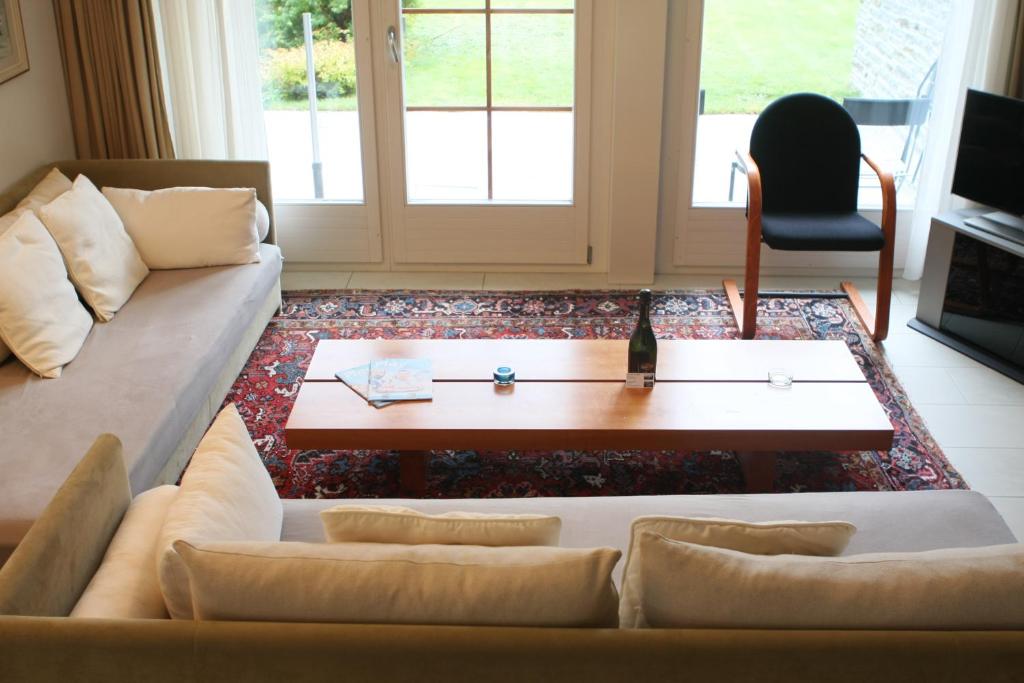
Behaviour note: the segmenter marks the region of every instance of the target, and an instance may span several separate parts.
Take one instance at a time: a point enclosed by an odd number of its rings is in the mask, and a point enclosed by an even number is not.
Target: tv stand
[[[999,211],[964,218],[965,225],[996,235],[1020,244],[1024,244],[1024,218]]]
[[[986,229],[975,226],[985,210],[967,209],[945,213],[932,219],[916,316],[907,324],[912,328],[970,357],[1019,382],[1024,383],[1024,232],[1000,225],[1010,236],[987,229],[992,224],[984,217]]]

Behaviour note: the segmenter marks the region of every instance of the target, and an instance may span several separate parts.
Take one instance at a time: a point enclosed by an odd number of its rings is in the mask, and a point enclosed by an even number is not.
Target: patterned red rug
[[[282,430],[318,339],[347,338],[552,338],[566,339],[627,338],[635,322],[635,292],[582,292],[304,291],[285,293],[283,312],[270,323],[228,396],[239,408],[282,498],[398,497],[398,458],[386,451],[300,451],[287,449]],[[759,338],[792,339],[841,339],[846,341],[896,428],[894,448],[888,452],[824,453],[791,453],[779,456],[775,491],[897,490],[967,488],[965,482],[945,458],[876,347],[861,331],[846,300],[792,298],[763,300],[759,316]],[[743,481],[738,461],[727,452],[602,451],[502,452],[438,451],[428,462],[427,495],[434,497],[492,497],[742,493]],[[729,339],[738,335],[724,296],[719,292],[675,291],[655,294],[652,318],[658,338]]]

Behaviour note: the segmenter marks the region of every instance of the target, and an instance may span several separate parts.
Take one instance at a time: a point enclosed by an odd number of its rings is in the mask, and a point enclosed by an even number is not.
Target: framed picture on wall
[[[0,83],[7,81],[29,70],[28,55],[20,9],[20,0],[0,0]]]

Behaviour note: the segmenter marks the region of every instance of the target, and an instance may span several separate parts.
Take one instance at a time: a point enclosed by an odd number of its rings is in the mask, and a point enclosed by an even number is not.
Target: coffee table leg
[[[737,453],[738,458],[744,475],[746,491],[748,493],[768,493],[773,491],[777,454],[773,452],[746,451]]]
[[[399,451],[399,489],[402,497],[419,498],[425,494],[426,489],[427,451]]]

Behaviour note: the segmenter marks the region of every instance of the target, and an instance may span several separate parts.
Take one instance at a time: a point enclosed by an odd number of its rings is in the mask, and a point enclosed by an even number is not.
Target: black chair
[[[745,293],[742,299],[734,279],[722,281],[743,338],[751,339],[755,337],[761,242],[773,249],[796,251],[879,251],[879,268],[876,313],[873,322],[856,287],[850,282],[840,283],[862,324],[877,343],[887,337],[892,284],[896,205],[896,191],[892,173],[883,172],[872,160],[862,156],[879,178],[883,195],[882,226],[878,226],[856,213],[861,153],[858,128],[848,112],[835,101],[817,94],[803,93],[783,97],[768,106],[759,116],[752,129],[749,154],[738,154],[748,181]]]

